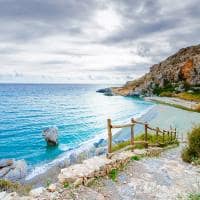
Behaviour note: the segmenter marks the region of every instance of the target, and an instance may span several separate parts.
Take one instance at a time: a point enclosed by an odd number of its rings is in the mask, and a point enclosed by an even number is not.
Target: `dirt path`
[[[187,195],[190,193],[195,193],[200,192],[200,169],[186,163],[182,162],[180,155],[181,147],[180,147],[166,151],[159,158],[146,158],[138,161],[134,161],[129,164],[124,170],[120,172],[115,182],[108,178],[106,178],[99,180],[94,183],[89,187],[82,186],[77,189],[71,190],[67,190],[60,194],[60,199],[78,199],[93,200],[97,199],[99,200],[103,199],[116,200],[131,200],[135,199],[140,200],[149,200],[160,199],[164,200],[179,199],[187,199]]]

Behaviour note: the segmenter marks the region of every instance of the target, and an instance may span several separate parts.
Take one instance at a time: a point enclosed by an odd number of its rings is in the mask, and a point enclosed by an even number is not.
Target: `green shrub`
[[[160,96],[163,97],[173,97],[173,93],[168,91],[166,92],[164,92],[160,93]]]
[[[118,170],[114,168],[114,169],[111,170],[108,175],[110,179],[111,178],[113,181],[117,181],[116,180],[118,174]]]
[[[188,135],[188,146],[186,147],[185,148],[182,152],[182,159],[186,162],[193,162],[197,164],[199,163],[200,155],[200,125],[197,126],[196,125]]]
[[[140,160],[140,157],[139,157],[135,155],[136,156],[132,156],[131,159],[132,161],[136,161],[135,160],[137,161]]]
[[[200,193],[196,193],[198,194],[190,194],[188,198],[188,200],[200,200]]]
[[[159,95],[164,92],[170,92],[171,93],[175,91],[175,87],[177,86],[170,84],[172,83],[167,83],[163,86],[165,87],[159,87],[159,85],[156,85],[154,89],[153,88],[153,93],[157,95]]]
[[[68,188],[69,187],[69,183],[67,182],[66,181],[63,185],[64,188]]]

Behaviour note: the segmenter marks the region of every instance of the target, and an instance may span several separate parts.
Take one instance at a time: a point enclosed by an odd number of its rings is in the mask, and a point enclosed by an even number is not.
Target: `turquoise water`
[[[116,122],[122,122],[134,116],[139,116],[146,111],[152,106],[152,103],[145,102],[142,100],[117,96],[109,97],[95,92],[97,89],[105,87],[101,85],[94,85],[46,84],[39,85],[35,84],[0,84],[0,158],[6,158],[25,159],[29,165],[34,165],[51,161],[63,153],[73,148],[77,148],[84,142],[89,140],[102,133],[106,128],[106,119],[111,118]],[[59,146],[52,148],[47,147],[43,137],[42,136],[42,130],[51,126],[57,126],[59,130]]]

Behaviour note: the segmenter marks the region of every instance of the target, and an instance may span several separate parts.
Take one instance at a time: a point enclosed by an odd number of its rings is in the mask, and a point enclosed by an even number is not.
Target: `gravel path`
[[[66,190],[62,193],[60,197],[64,199],[95,200],[104,200],[102,199],[111,200],[131,200],[135,199],[140,200],[149,200],[160,199],[164,200],[181,199],[187,199],[188,193],[200,193],[200,168],[191,165],[183,162],[180,157],[181,147],[177,147],[179,148],[172,149],[165,152],[159,157],[143,159],[138,161],[134,161],[129,164],[124,170],[120,172],[115,182],[108,178],[104,178],[93,183],[90,187],[86,187],[82,186],[76,189],[70,190]]]

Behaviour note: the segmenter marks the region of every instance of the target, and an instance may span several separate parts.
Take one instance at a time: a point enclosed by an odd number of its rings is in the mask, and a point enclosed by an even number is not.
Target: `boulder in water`
[[[46,141],[49,145],[57,145],[58,143],[58,128],[56,127],[51,127],[49,128],[48,128],[44,130],[43,131],[43,135]]]

